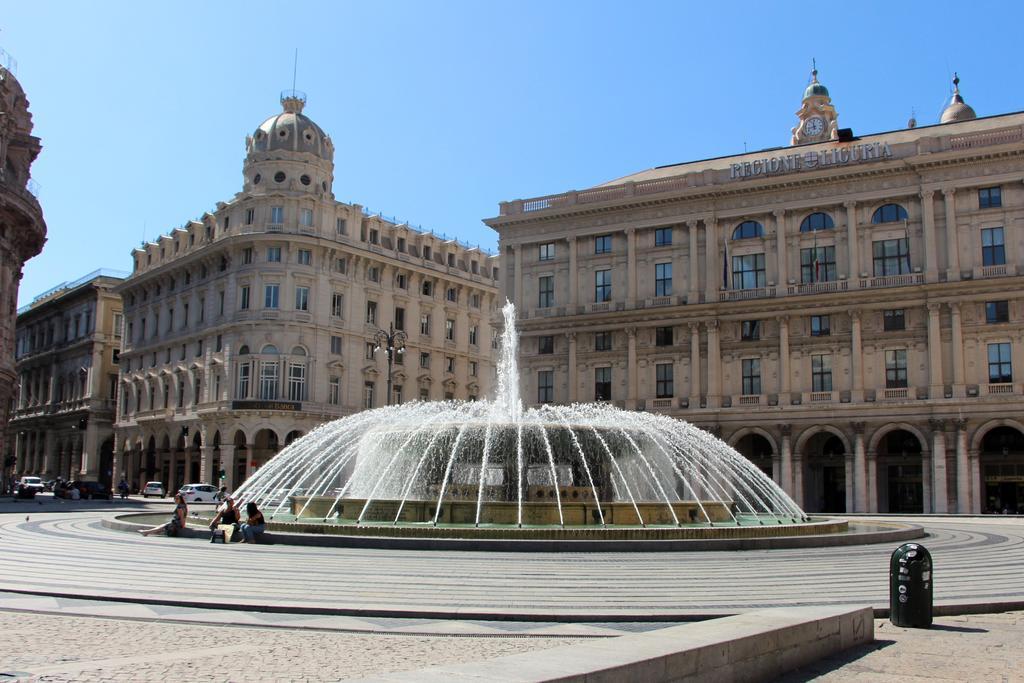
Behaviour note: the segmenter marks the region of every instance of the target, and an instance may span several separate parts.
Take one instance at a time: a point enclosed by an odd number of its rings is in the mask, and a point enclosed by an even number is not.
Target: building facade
[[[18,312],[15,353],[19,392],[8,430],[16,448],[18,475],[36,475],[49,479],[100,481],[110,486],[112,474],[113,432],[122,318],[121,298],[112,291],[125,274],[100,270],[74,281],[61,284],[40,296]]]
[[[487,391],[493,381],[491,321],[498,293],[496,256],[364,212],[361,206],[336,202],[332,191],[334,147],[330,137],[303,113],[305,96],[291,91],[282,96],[283,111],[267,119],[247,138],[242,191],[209,214],[133,251],[133,273],[118,289],[125,302],[125,322],[115,466],[135,487],[154,477],[173,488],[185,482],[222,482],[232,489],[283,446],[321,423],[368,408],[417,399],[473,399]],[[406,337],[404,352],[394,355],[392,396],[387,397],[387,353],[377,348],[375,333],[392,327]]]
[[[18,466],[14,461],[13,445],[7,438],[7,424],[15,396],[17,377],[14,360],[14,345],[18,289],[24,263],[40,252],[45,241],[46,229],[41,207],[35,195],[35,187],[30,178],[31,165],[41,150],[40,140],[32,135],[33,124],[25,93],[13,72],[15,62],[0,49],[0,446],[1,474],[5,477]]]
[[[755,462],[809,512],[972,512],[1016,510],[1024,505],[1024,299],[1021,295],[1024,239],[1024,112],[977,118],[957,88],[939,124],[861,136],[840,127],[829,93],[814,73],[792,132],[793,146],[651,169],[591,189],[501,203],[499,216],[485,221],[500,233],[501,254],[506,265],[505,292],[518,306],[522,332],[523,396],[533,403],[607,400],[629,409],[657,411],[694,422],[715,433]]]

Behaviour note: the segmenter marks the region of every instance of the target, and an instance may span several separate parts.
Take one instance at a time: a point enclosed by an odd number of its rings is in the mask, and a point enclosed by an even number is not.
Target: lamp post
[[[392,393],[392,370],[395,354],[404,353],[405,345],[408,336],[401,330],[395,331],[392,323],[388,330],[378,329],[374,336],[374,341],[376,345],[374,350],[378,351],[382,349],[386,350],[387,366],[387,388],[386,405],[391,405]]]

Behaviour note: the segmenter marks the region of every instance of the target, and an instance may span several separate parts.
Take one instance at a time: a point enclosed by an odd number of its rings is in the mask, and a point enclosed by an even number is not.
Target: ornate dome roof
[[[311,119],[302,113],[306,99],[305,94],[298,91],[291,90],[282,92],[281,99],[283,111],[265,120],[247,140],[247,150],[249,154],[265,152],[285,151],[290,152],[307,152],[329,161],[333,159],[333,144],[327,134]]]
[[[940,123],[948,123],[976,119],[976,114],[972,107],[966,104],[960,94],[958,85],[959,79],[956,73],[953,75],[954,93],[949,103],[943,111],[940,119]]]
[[[805,90],[803,97],[805,99],[816,96],[821,97],[829,97],[829,91],[825,86],[818,81],[817,76],[818,72],[815,68],[812,72],[812,81]]]

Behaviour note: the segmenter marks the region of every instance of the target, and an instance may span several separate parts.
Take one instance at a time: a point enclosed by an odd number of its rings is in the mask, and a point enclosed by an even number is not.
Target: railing
[[[761,395],[741,395],[738,399],[738,405],[745,406],[756,405],[760,405],[762,399]]]
[[[656,297],[648,300],[647,305],[649,307],[669,306],[675,304],[675,297],[671,296],[663,296],[661,297]]]
[[[834,392],[830,391],[821,391],[819,392],[811,392],[809,395],[809,402],[832,402],[834,397]]]
[[[860,280],[860,288],[867,288],[905,286],[924,283],[924,277],[922,273],[909,273],[904,274],[874,277]]]
[[[776,296],[776,287],[763,287],[760,288],[722,291],[720,294],[720,300],[727,301],[733,301],[754,299],[767,298],[772,298]]]
[[[688,184],[685,176],[673,176],[673,177],[644,181],[635,183],[634,188],[634,194],[638,195],[674,191],[687,188]]]
[[[848,291],[848,281],[843,280],[839,281],[834,281],[807,283],[796,285],[789,285],[787,290],[790,295],[801,295],[836,292],[843,291]]]
[[[609,311],[611,307],[611,302],[603,302],[601,303],[594,303],[590,305],[590,312],[600,312]]]
[[[662,398],[660,399],[653,399],[651,402],[651,407],[655,409],[669,409],[673,407],[674,398]]]
[[[124,271],[106,268],[100,268],[89,273],[73,281],[67,281],[59,284],[47,290],[33,298],[29,304],[18,309],[16,313],[20,314],[29,310],[44,299],[48,299],[58,292],[74,289],[98,277],[109,277],[122,279],[127,277],[131,274]]]
[[[955,136],[950,138],[950,148],[954,150],[971,149],[977,147],[1005,144],[1015,142],[1022,139],[1022,130],[1019,128],[1010,130],[985,132]]]
[[[1012,394],[1013,392],[1013,383],[991,383],[987,385],[987,391],[989,395]]]
[[[1015,274],[1013,267],[1006,264],[999,264],[1001,265],[981,266],[978,272],[978,277],[983,278],[1002,277]]]
[[[893,400],[906,399],[910,398],[909,388],[905,387],[901,388],[884,388],[882,394],[884,399],[889,400]]]

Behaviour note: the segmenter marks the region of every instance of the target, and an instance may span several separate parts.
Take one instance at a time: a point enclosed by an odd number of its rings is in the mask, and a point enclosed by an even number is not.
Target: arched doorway
[[[145,456],[145,464],[144,468],[145,480],[140,483],[140,488],[148,482],[153,480],[157,470],[156,457],[156,441],[154,435],[149,438]]]
[[[297,439],[302,437],[303,435],[302,431],[298,430],[292,430],[286,435],[285,444],[287,446]]]
[[[804,476],[804,510],[808,512],[845,513],[847,509],[846,495],[847,491],[847,456],[843,441],[836,435],[826,431],[811,436],[804,448],[805,457]]]
[[[878,488],[878,508],[880,512],[901,513],[922,513],[924,508],[923,463],[923,447],[917,436],[904,429],[896,429],[882,436],[877,448]]]
[[[1024,514],[1024,435],[1016,428],[1009,426],[998,426],[987,432],[983,437],[980,453],[984,495],[983,502],[983,512],[994,513]]]
[[[246,479],[246,473],[251,454],[248,449],[245,433],[241,430],[236,430],[233,440],[235,451],[235,461],[234,488],[240,486]]]
[[[114,441],[113,435],[101,444],[99,456],[99,465],[98,480],[106,486],[109,491],[113,489],[112,484],[114,457],[113,455]]]
[[[771,443],[762,434],[751,433],[744,436],[737,441],[734,448],[770,478],[773,478],[773,462],[774,450]]]

